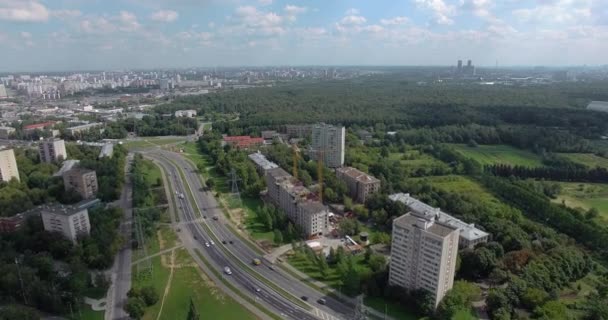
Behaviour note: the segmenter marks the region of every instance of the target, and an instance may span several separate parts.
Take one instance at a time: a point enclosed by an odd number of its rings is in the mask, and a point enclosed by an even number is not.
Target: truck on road
[[[258,265],[262,264],[261,263],[261,260],[257,258],[255,258],[252,260],[252,264],[257,266]]]

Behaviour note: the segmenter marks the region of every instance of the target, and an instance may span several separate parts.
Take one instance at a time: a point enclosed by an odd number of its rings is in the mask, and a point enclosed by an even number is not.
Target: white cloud
[[[258,3],[263,6],[265,6],[269,5],[273,3],[273,0],[258,0]]]
[[[383,25],[388,26],[401,25],[405,24],[409,22],[409,19],[406,17],[402,16],[398,16],[396,17],[395,17],[387,19],[381,19],[380,22]]]
[[[82,12],[78,10],[54,10],[50,12],[52,16],[63,20],[80,17],[82,14]]]
[[[131,32],[136,30],[140,28],[141,26],[138,21],[137,18],[134,14],[127,11],[121,11],[117,20],[120,22],[119,28],[123,31]]]
[[[455,6],[446,4],[443,0],[415,0],[415,3],[421,8],[427,9],[432,11],[434,16],[433,22],[437,24],[444,25],[450,25],[454,23],[451,17],[455,14]]]
[[[350,15],[359,15],[360,11],[358,9],[354,8],[352,8],[348,9],[345,13],[345,15],[349,16]]]
[[[474,15],[480,18],[491,22],[499,20],[490,10],[494,3],[490,0],[461,0],[460,7],[462,10],[469,11]]]
[[[358,25],[366,23],[366,18],[362,16],[353,15],[349,15],[344,17],[340,20],[340,24],[343,25]]]
[[[114,33],[120,31],[129,33],[139,31],[141,30],[141,26],[134,14],[126,11],[122,11],[116,16],[88,16],[79,23],[79,30],[84,33],[88,34],[105,35]]]
[[[562,24],[567,23],[574,24],[584,22],[588,22],[592,16],[592,4],[591,0],[556,0],[556,1],[540,3],[537,7],[517,9],[512,12],[513,15],[522,22],[528,22],[544,24],[549,24],[553,23]]]
[[[284,9],[287,19],[291,21],[295,21],[297,15],[304,13],[308,10],[306,7],[301,7],[293,5],[285,5]]]
[[[0,0],[0,20],[5,20],[21,22],[43,22],[48,20],[50,15],[49,10],[42,4],[33,0]]]
[[[151,20],[159,22],[164,22],[169,23],[167,22],[172,22],[178,19],[179,14],[175,11],[171,10],[160,10],[158,11],[153,13],[150,17]]]

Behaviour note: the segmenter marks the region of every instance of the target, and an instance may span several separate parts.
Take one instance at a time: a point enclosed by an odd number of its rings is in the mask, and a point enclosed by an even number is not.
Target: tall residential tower
[[[13,178],[20,180],[18,169],[13,149],[5,149],[0,151],[0,181],[8,182]]]
[[[337,168],[342,166],[344,162],[345,150],[345,128],[322,123],[313,126],[312,131],[312,150],[314,158],[318,159],[323,154],[323,161],[326,166],[332,168]]]
[[[63,160],[67,159],[67,154],[64,140],[58,139],[52,139],[52,138],[41,142],[39,146],[39,151],[41,162],[45,162],[49,163],[54,161]]]

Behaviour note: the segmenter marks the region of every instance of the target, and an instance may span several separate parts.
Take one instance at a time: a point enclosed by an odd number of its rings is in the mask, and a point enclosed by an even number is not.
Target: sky
[[[476,66],[508,66],[541,65],[549,66],[598,65],[608,64],[608,0],[268,0],[0,0],[0,71],[114,70],[119,69],[291,65],[455,65],[458,59],[471,59]]]

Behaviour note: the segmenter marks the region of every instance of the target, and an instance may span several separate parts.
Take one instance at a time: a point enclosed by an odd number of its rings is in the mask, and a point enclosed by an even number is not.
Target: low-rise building
[[[101,148],[100,153],[98,157],[99,158],[107,157],[111,158],[113,153],[113,149],[114,145],[111,143],[105,143]]]
[[[15,134],[16,129],[11,127],[0,127],[0,139],[9,139],[10,135],[12,135],[14,132]]]
[[[264,143],[264,139],[255,137],[245,136],[223,136],[223,145],[230,145],[237,148],[242,149],[249,149],[257,147]]]
[[[178,110],[176,111],[175,112],[175,117],[188,117],[190,118],[198,116],[196,110]]]
[[[453,286],[458,249],[459,233],[458,229],[433,219],[428,220],[417,216],[412,213],[408,213],[395,219],[393,223],[389,281],[389,285],[402,287],[408,290],[424,289],[433,294],[435,308],[445,295]]]
[[[0,149],[0,181],[4,181],[7,182],[14,178],[18,181],[20,181],[20,178],[16,161],[14,151],[13,149]]]
[[[41,161],[49,163],[52,162],[67,159],[67,153],[64,140],[51,138],[40,142],[39,147],[39,153]]]
[[[81,168],[74,168],[67,171],[63,174],[64,187],[66,191],[72,190],[78,193],[84,199],[89,199],[95,197],[98,191],[98,185],[96,173],[94,170],[87,169]]]
[[[64,235],[68,239],[75,243],[79,236],[89,235],[90,231],[90,224],[88,212],[88,209],[79,204],[73,205],[68,205],[55,204],[51,205],[42,206],[40,210],[41,216],[43,221],[44,229],[50,232],[58,232]]]
[[[413,197],[406,193],[398,193],[389,196],[390,200],[402,202],[411,210],[411,214],[417,217],[429,221],[433,220],[452,227],[459,230],[460,234],[459,244],[461,248],[473,248],[478,244],[488,242],[489,238],[489,233],[476,228],[474,224],[468,224],[459,219],[453,217],[447,213],[443,212],[440,208],[435,208]]]
[[[65,173],[66,172],[72,169],[77,167],[80,162],[80,160],[64,160],[62,166],[53,176],[56,177],[62,177]]]
[[[356,201],[364,204],[368,196],[380,190],[381,184],[380,180],[353,167],[344,167],[336,169],[336,174],[337,178],[345,182],[349,190],[350,197],[351,197]]]
[[[310,125],[286,125],[285,128],[285,133],[291,138],[305,138],[311,136],[312,132],[312,126]]]
[[[88,123],[90,124],[86,124],[72,127],[66,129],[67,133],[73,136],[80,133],[85,132],[92,129],[102,127],[104,123]]]
[[[52,126],[54,126],[56,122],[54,121],[50,121],[46,122],[27,125],[23,127],[23,131],[27,134],[36,130],[43,130],[52,128]]]
[[[0,233],[12,233],[18,231],[22,226],[24,222],[25,218],[23,214],[19,214],[9,217],[0,217]]]
[[[317,200],[315,195],[292,176],[280,168],[274,168],[266,171],[265,179],[267,184],[268,190],[267,195],[271,202],[286,213],[288,217],[294,224],[299,226],[306,236],[310,237],[326,234],[329,227],[329,210],[321,202]]]
[[[278,168],[278,165],[273,162],[269,161],[263,154],[258,151],[258,152],[250,154],[248,156],[254,163],[259,174],[263,176],[265,175],[266,171],[270,170],[271,169]]]

